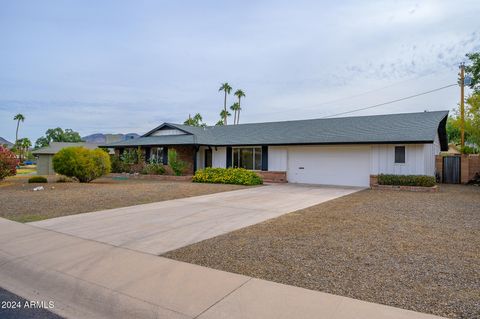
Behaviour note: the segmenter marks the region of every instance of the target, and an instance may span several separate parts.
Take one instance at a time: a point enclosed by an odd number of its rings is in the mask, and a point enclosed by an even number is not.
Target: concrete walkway
[[[248,226],[297,210],[301,209],[358,191],[362,188],[313,186],[284,184],[260,187],[167,201],[62,217],[31,223],[36,226],[87,239],[91,239],[110,244],[156,255]]]
[[[67,318],[129,318],[277,318],[381,319],[432,319],[438,317],[309,290],[275,283],[171,260],[153,255],[114,246],[10,221],[0,218],[0,286],[28,300],[53,301],[55,306],[51,311]]]

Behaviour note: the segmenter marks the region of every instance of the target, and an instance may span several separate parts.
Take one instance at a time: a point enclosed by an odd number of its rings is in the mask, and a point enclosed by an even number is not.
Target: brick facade
[[[258,175],[262,177],[263,181],[267,183],[286,183],[287,181],[286,171],[255,171]]]
[[[184,173],[184,174],[188,175],[192,175],[193,174],[194,164],[194,160],[195,150],[193,146],[175,146],[169,148],[169,151],[173,149],[176,150],[178,158],[179,159],[187,163],[187,167]]]

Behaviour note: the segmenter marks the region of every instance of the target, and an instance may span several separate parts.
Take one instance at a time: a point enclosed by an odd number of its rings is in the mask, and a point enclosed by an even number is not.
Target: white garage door
[[[293,183],[303,183],[333,185],[360,186],[369,186],[370,166],[370,146],[339,146],[333,147],[313,146],[311,147],[290,147],[288,150],[288,169],[287,174],[288,182]]]

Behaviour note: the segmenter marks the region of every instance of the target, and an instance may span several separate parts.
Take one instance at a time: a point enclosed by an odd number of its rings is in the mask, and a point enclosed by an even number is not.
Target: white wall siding
[[[151,136],[160,136],[177,135],[183,135],[187,133],[177,129],[161,129],[152,133]]]
[[[438,135],[438,133],[435,138],[435,140],[433,144],[424,144],[424,150],[425,170],[425,174],[428,175],[435,176],[436,171],[435,166],[435,156],[441,153],[441,147]]]
[[[268,149],[268,170],[271,171],[286,171],[287,169],[287,156],[288,152],[286,147],[273,146],[269,146]]]
[[[226,147],[219,147],[217,148],[213,147],[212,150],[212,167],[225,168],[226,166]]]
[[[375,175],[379,174],[414,175],[422,175],[427,174],[425,167],[425,159],[424,144],[412,144],[402,145],[400,144],[396,146],[405,146],[405,163],[401,164],[395,164],[395,145],[372,145],[371,168],[371,174]]]

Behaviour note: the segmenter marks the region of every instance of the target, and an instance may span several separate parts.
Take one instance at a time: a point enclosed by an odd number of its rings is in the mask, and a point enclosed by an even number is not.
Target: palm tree
[[[219,89],[219,93],[220,91],[224,91],[224,108],[225,116],[227,112],[228,113],[226,104],[227,100],[227,94],[230,94],[232,87],[227,83],[229,82],[222,83]],[[227,117],[224,117],[224,124],[227,125]]]
[[[237,124],[237,114],[239,110],[240,106],[238,102],[235,103],[231,106],[230,107],[231,110],[234,111],[234,124]]]
[[[238,113],[236,123],[237,124],[239,123],[239,119],[241,108],[241,98],[246,96],[244,92],[240,89],[239,89],[233,94],[238,97]]]
[[[32,145],[31,141],[27,138],[22,138],[21,141],[22,155],[24,160],[27,156],[28,152],[29,149]]]
[[[13,119],[17,121],[16,134],[16,140],[14,141],[18,141],[18,133],[20,120],[22,123],[25,119],[24,115],[19,113],[19,114],[16,115]]]
[[[221,118],[224,120],[224,125],[226,125],[227,121],[227,117],[231,116],[231,114],[232,113],[228,112],[228,110],[222,110],[220,113]]]

